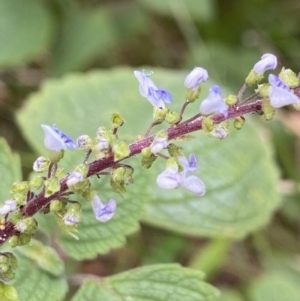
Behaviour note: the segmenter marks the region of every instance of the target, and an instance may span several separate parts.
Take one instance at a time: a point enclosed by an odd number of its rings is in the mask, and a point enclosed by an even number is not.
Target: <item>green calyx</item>
[[[224,100],[227,105],[228,106],[230,107],[236,104],[238,100],[238,97],[235,95],[231,95],[233,94],[229,95],[224,99]]]
[[[147,169],[151,167],[154,161],[156,160],[157,156],[156,156],[153,154],[152,153],[150,147],[146,147],[148,148],[144,148],[141,153],[142,154],[142,158],[141,163],[143,167]]]
[[[52,163],[57,163],[63,158],[64,154],[64,150],[59,151],[61,152],[50,152],[49,158]]]
[[[12,253],[8,252],[3,252],[5,253],[0,253],[0,280],[3,281],[9,281],[13,279],[15,274],[16,268],[17,270],[18,263],[17,259]]]
[[[182,149],[182,148],[173,143],[170,143],[167,148],[168,152],[171,157],[176,157],[181,156],[183,155],[181,151]]]
[[[202,121],[202,126],[203,130],[205,133],[209,133],[209,132],[213,131],[214,127],[214,123],[213,120],[210,116],[208,117],[204,117]]]
[[[15,229],[22,233],[26,234],[31,235],[35,234],[37,230],[37,221],[32,217],[28,217],[26,218],[21,220],[15,225]]]
[[[166,115],[165,119],[167,123],[172,124],[170,125],[177,124],[179,121],[180,123],[181,118],[180,114],[176,112],[172,111],[174,112],[168,112]]]
[[[234,120],[234,123],[233,124],[236,129],[239,130],[242,128],[245,122],[245,118],[241,116],[240,117],[236,117]]]
[[[113,113],[111,119],[111,124],[112,128],[116,129],[120,127],[124,124],[124,120],[120,114],[118,113]]]
[[[192,89],[187,89],[186,94],[186,100],[191,103],[192,103],[200,96],[201,92],[201,88],[199,85],[199,87],[196,91]]]
[[[10,193],[13,194],[27,194],[28,190],[29,192],[30,186],[28,181],[24,181],[22,182],[14,182],[11,187]]]
[[[269,90],[270,84],[266,83],[268,84],[262,84],[257,86],[257,89],[255,89],[255,92],[258,92],[260,97],[263,97],[264,98],[269,96]]]
[[[271,120],[275,114],[275,108],[271,106],[269,98],[265,98],[264,100],[263,98],[262,105],[262,110],[265,117],[267,121]]]
[[[31,179],[29,183],[29,185],[30,189],[35,190],[41,189],[43,185],[44,181],[45,180],[41,177],[36,177],[32,179]]]
[[[253,69],[252,69],[249,74],[245,80],[245,82],[247,85],[248,86],[253,86],[257,84],[264,78],[263,74],[259,75],[257,75]]]
[[[70,187],[69,189],[73,192],[77,194],[83,195],[84,194],[88,191],[90,190],[90,185],[91,187],[90,181],[87,179],[85,179],[85,180]]]
[[[114,160],[115,162],[123,159],[129,156],[130,155],[130,151],[128,143],[124,141],[120,141],[115,144],[114,144],[112,149],[113,151],[114,156]]]
[[[165,119],[167,114],[169,111],[170,110],[166,108],[156,107],[155,106],[153,113],[153,122],[157,124],[158,124],[162,123]]]
[[[49,197],[54,194],[60,190],[60,183],[58,178],[57,177],[53,177],[44,181],[45,189],[45,197]]]
[[[284,83],[289,87],[291,88],[295,88],[299,86],[300,84],[300,80],[297,76],[295,72],[294,72],[290,69],[285,69],[284,66],[279,74],[279,77],[282,81]]]
[[[132,175],[134,171],[135,170],[131,167],[127,166],[122,166],[113,170],[111,176],[110,183],[113,190],[121,195],[126,192],[125,185],[127,185],[133,183],[133,179]]]

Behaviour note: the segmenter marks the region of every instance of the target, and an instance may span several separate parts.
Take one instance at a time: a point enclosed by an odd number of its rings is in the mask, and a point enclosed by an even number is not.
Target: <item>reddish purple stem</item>
[[[34,215],[46,206],[53,200],[58,198],[67,191],[66,178],[61,180],[61,190],[49,197],[45,197],[43,192],[31,199],[22,210],[26,218]],[[196,118],[196,119],[181,123],[169,128],[167,131],[168,136],[168,140],[171,140],[186,134],[197,131],[202,129],[202,118]],[[212,117],[215,124],[218,124],[224,121],[247,114],[255,112],[261,108],[261,101],[257,101],[257,103],[247,104],[238,108],[233,107],[229,109],[228,117],[226,118],[221,114],[215,115]],[[88,177],[98,174],[102,171],[116,164],[111,155],[111,157],[98,160],[90,163],[89,166]],[[139,141],[135,142],[130,145],[130,154],[128,157],[134,156],[140,153],[144,148],[149,147],[155,136],[149,136]],[[3,230],[0,230],[0,245],[1,245],[17,232],[12,223],[8,221]]]

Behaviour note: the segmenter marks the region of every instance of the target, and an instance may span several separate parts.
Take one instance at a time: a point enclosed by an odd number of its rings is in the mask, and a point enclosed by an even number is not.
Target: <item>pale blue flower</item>
[[[15,210],[17,205],[16,201],[12,200],[6,200],[2,206],[0,208],[0,215],[5,215]]]
[[[185,79],[184,84],[186,88],[195,91],[197,91],[201,83],[207,81],[208,77],[208,74],[206,69],[199,67],[195,67],[187,76]]]
[[[269,89],[269,93],[270,101],[271,105],[275,108],[279,108],[287,105],[300,103],[300,99],[292,92],[290,88],[283,83],[276,75],[272,74],[270,74],[268,78],[269,82],[271,85]]]
[[[143,97],[147,98],[150,103],[155,107],[158,107],[165,108],[165,103],[171,103],[172,101],[172,97],[166,90],[162,89],[158,89],[151,79],[150,78],[150,74],[146,74],[143,70],[142,72],[138,71],[134,71],[134,75],[135,75],[139,82],[139,89],[140,93]]]
[[[111,199],[108,203],[104,205],[98,195],[95,195],[92,201],[92,205],[95,216],[98,221],[102,222],[106,222],[110,220],[113,216],[115,212],[116,208],[116,204],[115,200]]]
[[[271,70],[274,70],[277,66],[277,57],[274,55],[269,53],[265,53],[261,58],[261,60],[256,63],[253,68],[254,72],[258,75],[260,75],[264,73],[265,71],[273,69]]]
[[[167,147],[168,144],[167,139],[166,137],[158,137],[160,138],[155,138],[152,143],[151,142],[150,149],[152,154],[156,154],[158,153]]]
[[[67,136],[63,133],[54,125],[52,127],[47,125],[41,125],[45,133],[45,136],[44,143],[47,149],[51,150],[49,151],[59,152],[64,149],[67,149],[72,151],[76,149],[76,146],[74,142]]]
[[[47,171],[48,167],[49,167],[50,161],[44,157],[42,156],[41,156],[37,158],[33,164],[33,170],[37,172],[43,172]]]
[[[78,224],[80,221],[80,219],[74,214],[66,214],[63,219],[65,225],[69,226],[73,226]]]
[[[69,188],[72,186],[73,186],[83,181],[84,179],[83,175],[80,172],[74,171],[68,176],[66,183]]]
[[[205,115],[214,114],[212,113],[219,114],[223,114],[226,118],[228,115],[228,108],[224,101],[222,97],[221,90],[219,86],[215,85],[210,88],[208,97],[201,102],[200,107],[200,112]]]
[[[191,154],[188,160],[186,157],[180,156],[178,159],[183,168],[183,171],[179,172],[179,167],[176,165],[170,166],[160,174],[157,178],[157,183],[161,188],[168,189],[173,189],[177,188],[181,186],[188,190],[194,194],[201,196],[205,194],[205,185],[201,179],[196,176],[192,175],[193,176],[187,176],[189,173],[197,171],[199,167],[197,161],[195,154]]]

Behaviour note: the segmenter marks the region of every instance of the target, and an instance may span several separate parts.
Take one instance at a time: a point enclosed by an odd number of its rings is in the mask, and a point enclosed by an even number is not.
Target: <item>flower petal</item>
[[[47,125],[41,125],[44,131],[45,135],[44,143],[47,149],[52,150],[50,151],[58,152],[64,149],[75,150],[76,146],[74,142],[57,128],[56,128],[54,124],[53,127],[51,127]]]
[[[300,103],[300,100],[278,77],[272,74],[270,74],[268,78],[271,85],[269,89],[269,93],[270,101],[271,105],[275,108],[279,108],[288,105],[293,104]]]
[[[99,197],[97,195],[93,198],[92,203],[92,205],[95,216],[98,221],[102,222],[106,222],[112,218],[115,212],[116,208],[116,204],[115,200],[111,199],[108,203],[104,205],[101,201]]]
[[[157,185],[165,189],[173,189],[178,188],[181,184],[181,179],[178,173],[176,173],[171,169],[167,169],[162,172],[162,173],[158,175],[157,180]]]
[[[205,193],[206,192],[205,185],[201,179],[196,176],[193,175],[186,178],[185,178],[182,184],[183,187],[193,193],[199,196],[203,196]]]
[[[199,67],[195,67],[187,76],[185,79],[184,84],[187,89],[190,89],[194,91],[198,90],[200,84],[208,79],[208,74],[206,69]]]
[[[261,58],[261,60],[256,63],[253,68],[254,72],[258,75],[260,75],[264,73],[264,72],[268,70],[275,69],[277,66],[277,57],[274,55],[269,53],[265,53]]]
[[[207,115],[215,113],[222,114],[226,117],[228,116],[228,108],[223,99],[222,98],[220,87],[216,85],[210,88],[208,97],[201,102],[200,107],[200,112],[203,114]]]

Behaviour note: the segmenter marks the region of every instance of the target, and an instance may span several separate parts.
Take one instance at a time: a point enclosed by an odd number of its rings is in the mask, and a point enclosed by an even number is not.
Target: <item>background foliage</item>
[[[57,232],[51,216],[39,216],[41,230],[37,238],[51,248],[36,243],[28,250],[16,250],[21,267],[15,283],[21,299],[44,300],[43,290],[53,286],[51,300],[94,300],[92,296],[101,294],[104,300],[115,300],[116,296],[134,296],[132,301],[148,299],[146,288],[156,288],[157,294],[152,300],[169,300],[166,291],[176,291],[176,281],[187,278],[191,280],[178,288],[178,295],[183,294],[186,300],[233,300],[242,301],[279,300],[296,301],[300,293],[298,285],[300,277],[299,258],[299,218],[300,208],[298,187],[299,177],[299,114],[291,110],[280,110],[275,119],[267,124],[258,118],[248,118],[244,129],[237,133],[234,128],[226,141],[213,140],[198,132],[192,142],[182,144],[187,154],[193,150],[197,154],[201,168],[199,175],[207,184],[207,195],[202,198],[196,198],[181,190],[169,193],[155,187],[155,177],[164,167],[156,161],[151,170],[141,170],[138,157],[129,161],[135,168],[135,181],[123,199],[111,193],[104,177],[93,181],[104,201],[114,196],[118,203],[118,210],[114,219],[103,226],[96,222],[87,203],[84,207],[84,220],[80,227],[80,242]],[[73,138],[84,133],[94,136],[98,125],[108,125],[111,112],[119,111],[127,122],[120,131],[123,138],[132,141],[151,123],[151,106],[138,94],[137,83],[131,72],[136,68],[156,71],[152,78],[158,85],[168,89],[174,97],[173,109],[178,109],[184,98],[183,80],[187,72],[196,65],[208,69],[211,80],[206,86],[217,83],[232,93],[237,93],[247,73],[263,53],[272,52],[278,56],[280,68],[286,66],[298,72],[300,68],[299,5],[297,0],[277,1],[157,0],[122,0],[115,1],[93,0],[0,0],[0,132],[15,153],[11,153],[5,141],[0,142],[1,199],[6,200],[11,182],[29,177],[33,160],[38,156],[45,153],[40,123],[55,124]],[[64,161],[65,167],[71,170],[81,157],[69,154]],[[165,286],[155,287],[163,279],[169,279]],[[90,274],[108,277],[101,281]],[[221,290],[221,297],[208,282]],[[178,262],[189,270],[169,263]],[[196,105],[186,113],[192,115]],[[69,276],[68,287],[64,275]],[[140,269],[123,273],[136,267]]]

